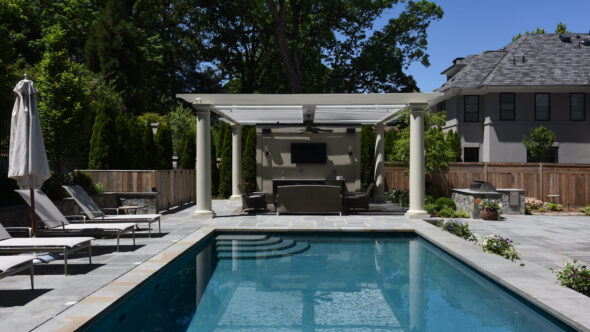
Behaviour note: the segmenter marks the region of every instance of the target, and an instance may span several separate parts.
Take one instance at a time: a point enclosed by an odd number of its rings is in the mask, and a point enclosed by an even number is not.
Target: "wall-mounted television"
[[[291,143],[291,164],[306,163],[326,163],[327,159],[326,148],[326,143]]]

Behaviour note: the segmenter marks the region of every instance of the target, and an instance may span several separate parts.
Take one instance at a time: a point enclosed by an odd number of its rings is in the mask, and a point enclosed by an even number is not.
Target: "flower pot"
[[[482,219],[485,220],[498,220],[498,215],[499,217],[498,211],[494,210],[490,210],[486,208],[484,208],[482,212]]]

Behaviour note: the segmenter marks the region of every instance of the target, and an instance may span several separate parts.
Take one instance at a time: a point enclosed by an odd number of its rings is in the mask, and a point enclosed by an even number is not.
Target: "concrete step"
[[[230,241],[234,240],[241,241],[260,241],[268,239],[268,235],[238,235],[226,234],[224,235],[218,235],[216,238],[217,241]]]
[[[247,245],[244,246],[240,245],[223,245],[217,247],[217,252],[231,252],[235,251],[242,252],[252,252],[273,251],[284,250],[292,247],[296,244],[294,240],[282,240],[279,242],[270,244],[253,246]]]
[[[283,240],[282,239],[277,237],[269,237],[269,238],[262,240],[242,241],[244,240],[220,240],[216,241],[216,245],[217,247],[226,246],[230,246],[237,245],[242,247],[243,246],[261,246],[279,243]]]
[[[220,252],[219,251],[217,255],[218,259],[255,259],[276,258],[289,256],[297,254],[304,252],[310,248],[309,242],[296,242],[295,245],[289,248],[280,250],[262,251]]]

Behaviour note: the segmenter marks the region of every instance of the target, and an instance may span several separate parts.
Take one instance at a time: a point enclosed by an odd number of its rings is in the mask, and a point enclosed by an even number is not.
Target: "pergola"
[[[239,198],[240,194],[238,186],[241,182],[241,125],[301,126],[310,121],[319,126],[375,125],[376,131],[375,160],[375,199],[384,199],[385,180],[384,171],[384,125],[404,109],[410,108],[410,207],[406,214],[407,218],[422,218],[428,216],[424,210],[425,187],[424,168],[424,113],[427,107],[440,99],[441,93],[385,93],[381,94],[178,94],[177,97],[191,104],[196,110],[197,118],[196,159],[196,194],[197,206],[194,217],[215,217],[211,201],[210,116],[212,111],[231,124],[232,132],[232,198]]]

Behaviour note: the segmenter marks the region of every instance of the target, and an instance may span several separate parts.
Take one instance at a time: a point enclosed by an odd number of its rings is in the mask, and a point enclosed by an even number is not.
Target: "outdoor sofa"
[[[36,256],[26,255],[14,255],[10,256],[0,256],[0,279],[5,277],[10,276],[25,270],[29,270],[30,272],[31,289],[34,289],[34,269],[33,260]]]
[[[119,250],[120,235],[126,233],[132,233],[133,245],[135,248],[135,233],[136,223],[70,223],[68,220],[41,190],[35,189],[35,212],[44,227],[40,227],[37,231],[37,235],[64,235],[83,234],[95,236],[106,235],[115,235],[117,239],[117,253]],[[30,205],[31,203],[30,194],[30,190],[14,190]]]
[[[284,213],[333,213],[342,214],[342,195],[340,186],[320,185],[291,185],[287,186],[281,186],[277,187],[276,205],[276,211],[277,215]]]
[[[32,238],[13,238],[1,224],[0,226],[0,253],[11,253],[50,252],[63,253],[64,259],[64,274],[67,274],[68,255],[71,253],[83,250],[87,250],[90,264],[92,264],[91,255],[91,241],[95,238],[89,237],[70,237]]]
[[[70,186],[62,186],[72,197],[84,212],[91,222],[119,222],[148,223],[148,233],[151,238],[151,223],[158,221],[158,230],[161,234],[160,214],[152,214],[118,215],[107,215],[95,202],[87,193],[83,188],[78,185],[74,185]]]

